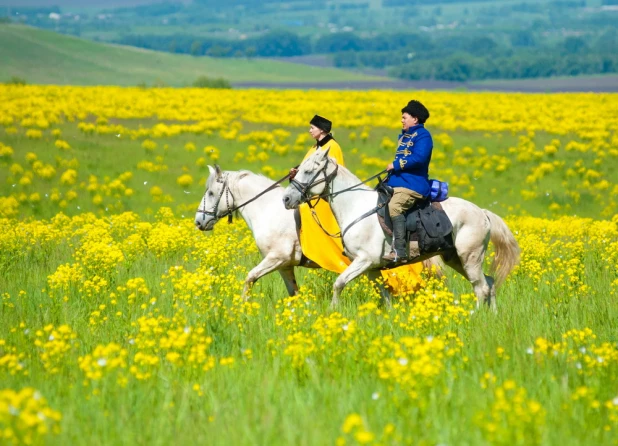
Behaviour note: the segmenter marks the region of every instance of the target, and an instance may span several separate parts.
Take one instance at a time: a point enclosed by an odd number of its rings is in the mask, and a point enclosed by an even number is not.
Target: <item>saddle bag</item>
[[[452,225],[446,213],[442,210],[440,205],[429,205],[417,211],[417,230],[419,245],[421,253],[434,253],[449,250],[454,248],[452,237]]]

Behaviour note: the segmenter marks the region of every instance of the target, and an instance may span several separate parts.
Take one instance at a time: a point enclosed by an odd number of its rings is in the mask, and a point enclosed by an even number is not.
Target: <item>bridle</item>
[[[271,185],[261,192],[250,199],[236,206],[233,206],[234,201],[234,197],[228,183],[228,177],[229,173],[225,173],[224,175],[217,177],[216,182],[224,184],[223,186],[212,211],[206,211],[206,193],[204,194],[202,202],[202,207],[198,208],[197,212],[213,217],[215,223],[219,220],[227,216],[228,218],[228,223],[231,223],[233,218],[233,213],[261,197],[263,195],[280,186],[282,182],[289,178],[290,174],[288,174]],[[217,211],[220,202],[225,193],[226,206],[227,210],[217,216]],[[232,200],[230,204],[230,196]]]
[[[216,179],[217,184],[222,182],[223,186],[215,204],[212,211],[206,211],[206,193],[204,194],[202,202],[202,208],[198,208],[197,212],[214,217],[215,223],[222,218],[226,216],[228,217],[228,222],[232,222],[232,214],[236,209],[232,208],[230,204],[230,197],[232,197],[232,205],[233,203],[233,196],[229,187],[228,182],[228,173]],[[226,204],[227,210],[221,214],[217,216],[217,211],[221,200],[225,193]]]
[[[325,173],[331,160],[329,157],[324,166],[318,170],[308,182],[302,183],[295,179],[290,179],[290,185],[294,186],[298,190],[301,195],[301,203],[307,203],[312,208],[311,201],[316,198],[321,198],[328,202],[328,191],[330,184],[337,174],[339,165],[335,162],[335,169],[329,174]],[[320,195],[310,195],[309,190],[320,183],[325,183],[324,189]],[[324,177],[318,180],[321,173]]]
[[[373,179],[378,178],[380,183],[382,183],[381,175],[388,172],[384,170],[359,183],[345,189],[328,193],[330,184],[338,172],[339,165],[335,162],[335,169],[331,174],[327,174],[326,170],[328,166],[328,162],[316,172],[309,182],[303,183],[293,179],[289,182],[301,193],[301,203],[307,203],[311,209],[313,218],[324,233],[333,238],[340,238],[344,249],[343,253],[345,256],[345,245],[343,237],[350,228],[362,220],[375,213],[388,203],[380,203],[376,206],[356,219],[343,230],[333,235],[325,229],[320,220],[314,208],[317,202],[312,204],[312,200],[317,198],[317,200],[322,199],[328,202],[332,198],[345,192],[351,191]],[[308,194],[310,188],[323,182],[326,184],[321,194],[312,196]],[[324,174],[324,178],[316,180],[320,174]],[[332,161],[329,157],[328,161]]]

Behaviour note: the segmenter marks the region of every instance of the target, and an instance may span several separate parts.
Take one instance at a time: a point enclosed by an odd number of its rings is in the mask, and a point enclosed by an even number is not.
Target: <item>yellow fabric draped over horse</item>
[[[303,254],[323,268],[341,274],[352,261],[343,255],[343,246],[340,238],[332,237],[325,233],[336,234],[340,231],[339,226],[327,201],[317,199],[312,202],[313,210],[307,203],[299,206],[301,221],[300,241]],[[387,286],[391,288],[394,294],[400,294],[414,290],[422,286],[422,280],[420,274],[423,268],[422,262],[416,264],[404,265],[393,269],[382,271],[382,275]],[[343,153],[340,146],[334,139],[330,139],[323,147],[315,146],[310,149],[304,159],[314,153],[318,148],[329,149],[329,156],[335,159],[339,165],[344,165]],[[324,229],[320,228],[318,221]]]

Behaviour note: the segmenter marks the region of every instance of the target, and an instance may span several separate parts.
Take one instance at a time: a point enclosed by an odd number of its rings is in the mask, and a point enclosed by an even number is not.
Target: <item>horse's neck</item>
[[[246,177],[234,179],[234,183],[230,189],[234,197],[234,205],[237,206],[251,199],[273,184],[273,183],[255,174],[248,174]],[[259,217],[264,215],[263,209],[266,203],[270,203],[276,195],[277,188],[263,195],[255,200],[239,209],[239,212],[251,230],[253,230],[255,223]]]
[[[341,230],[343,231],[350,223],[377,204],[377,192],[373,191],[368,186],[362,185],[348,191],[344,192],[334,197],[330,201],[330,205],[334,215],[339,224]],[[356,185],[361,181],[346,169],[340,167],[338,173],[332,181],[330,189],[331,194],[340,191]]]

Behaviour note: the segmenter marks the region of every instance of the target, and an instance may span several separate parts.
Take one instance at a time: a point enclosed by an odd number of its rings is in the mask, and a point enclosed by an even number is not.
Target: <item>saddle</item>
[[[432,202],[429,198],[418,202],[405,213],[407,234],[408,241],[418,241],[421,255],[437,253],[454,250],[454,245],[452,236],[453,226],[439,201]],[[378,219],[385,234],[392,236],[392,223],[388,209],[388,204],[393,194],[393,188],[381,182],[376,188],[378,195]]]

